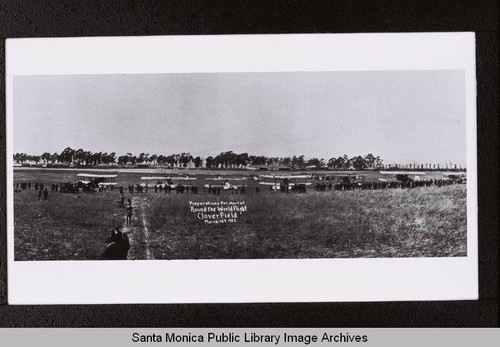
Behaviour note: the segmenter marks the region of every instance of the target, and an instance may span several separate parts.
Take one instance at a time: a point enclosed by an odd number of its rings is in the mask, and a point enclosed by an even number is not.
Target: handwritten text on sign
[[[203,220],[207,224],[233,223],[237,222],[239,216],[248,210],[245,201],[224,201],[202,202],[190,201],[189,204],[190,212],[194,213],[198,219]]]

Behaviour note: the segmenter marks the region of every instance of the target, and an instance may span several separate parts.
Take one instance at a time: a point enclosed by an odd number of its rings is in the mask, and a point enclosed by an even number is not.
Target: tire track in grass
[[[134,260],[152,260],[154,257],[150,249],[150,234],[147,226],[147,222],[145,216],[145,200],[139,197],[135,196],[132,199],[132,205],[138,213],[136,214],[137,218],[132,217],[132,222],[130,226],[124,223],[123,230],[129,237],[130,242],[129,259]],[[134,223],[138,220],[138,224]]]
[[[145,209],[146,202],[145,204],[145,199],[141,199],[141,211],[142,219],[141,217],[143,228],[143,234],[144,238],[145,250],[146,260],[150,260],[154,259],[153,255],[150,249],[150,234],[147,225]]]

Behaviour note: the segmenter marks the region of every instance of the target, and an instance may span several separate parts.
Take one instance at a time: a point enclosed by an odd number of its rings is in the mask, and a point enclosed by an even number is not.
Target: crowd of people
[[[38,201],[42,199],[47,201],[49,193],[47,188],[45,188],[43,183],[35,182],[33,186],[35,191],[37,192]],[[14,192],[21,192],[25,190],[31,190],[32,184],[31,182],[22,181],[20,182],[16,182],[15,186],[14,187]],[[54,185],[52,185],[51,190],[54,191]]]
[[[421,187],[431,187],[433,186],[440,187],[453,184],[465,183],[465,180],[459,178],[455,179],[447,178],[433,178],[429,179],[411,180],[412,179],[401,180],[390,180],[381,179],[377,181],[368,182],[346,179],[338,181],[328,180],[321,180],[315,179],[312,183],[315,190],[321,192],[326,191],[369,190],[392,189],[396,188],[407,189]],[[174,192],[177,194],[198,194],[198,185],[179,185],[157,184],[150,186],[143,184],[132,184],[127,186],[129,194],[142,193],[148,193],[152,189],[156,193],[171,194]],[[104,191],[117,189],[112,185],[108,186],[100,186],[82,185],[67,183],[51,184],[50,190],[54,193],[77,193],[81,191],[85,193],[93,193],[97,191]],[[226,190],[232,194],[245,194],[250,188],[245,185],[238,186],[230,185],[226,187],[223,185],[214,185],[208,184],[203,186],[202,193],[212,195],[221,195],[222,191]],[[29,190],[33,187],[38,193],[38,198],[46,200],[48,197],[48,189],[44,187],[44,183],[36,182],[21,181],[15,183],[14,192],[21,192],[25,190]],[[306,183],[293,183],[285,181],[274,185],[269,185],[269,191],[277,190],[282,192],[305,193],[307,189]],[[122,197],[124,193],[124,188],[121,186],[117,187]],[[256,193],[260,193],[260,186],[258,185],[254,188]],[[123,203],[119,206],[125,208]]]
[[[435,186],[440,187],[453,184],[463,183],[464,181],[460,179],[454,179],[445,178],[441,179],[411,180],[386,181],[388,180],[373,182],[339,182],[335,183],[329,182],[317,183],[315,187],[317,191],[336,190],[344,191],[347,190],[369,190],[392,189],[398,188],[401,189],[408,189],[422,187],[430,187]]]

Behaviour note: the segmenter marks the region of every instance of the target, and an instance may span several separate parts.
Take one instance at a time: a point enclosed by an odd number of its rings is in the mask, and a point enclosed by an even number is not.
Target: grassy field
[[[95,196],[83,194],[50,194],[48,200],[38,200],[36,192],[32,190],[14,194],[14,226],[15,260],[24,260],[98,259],[105,246],[105,241],[114,226],[123,224],[123,215],[116,207],[117,194],[105,193]]]
[[[128,259],[220,259],[309,258],[396,257],[424,257],[465,256],[467,235],[466,224],[466,185],[452,185],[443,187],[426,187],[411,189],[401,189],[318,192],[311,188],[306,194],[288,194],[264,190],[257,195],[251,188],[247,194],[233,195],[225,191],[220,196],[206,195],[148,193],[125,195],[132,199],[134,208],[132,226],[124,229],[132,241]],[[125,211],[117,207],[118,190],[92,194],[49,194],[48,200],[38,200],[36,193],[31,190],[14,194],[15,234],[15,260],[97,260],[106,245],[105,240],[114,226],[124,224]],[[189,202],[219,202],[242,201],[248,210],[237,217],[235,223],[207,224],[190,211]],[[15,170],[14,181],[37,181],[46,184],[75,181],[76,172],[51,170]],[[134,172],[120,172],[120,183],[126,185],[139,182],[144,173]],[[211,175],[205,172],[198,182],[200,193],[204,178]],[[257,183],[248,180],[250,185]]]

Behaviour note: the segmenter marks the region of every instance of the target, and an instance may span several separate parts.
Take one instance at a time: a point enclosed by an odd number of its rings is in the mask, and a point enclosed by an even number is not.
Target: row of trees
[[[121,166],[136,166],[143,164],[154,166],[181,167],[203,167],[212,168],[241,169],[250,166],[285,167],[293,169],[302,169],[308,166],[327,167],[340,170],[353,168],[359,170],[381,168],[382,160],[370,154],[364,157],[360,156],[349,158],[345,155],[338,158],[332,158],[328,161],[318,158],[313,158],[306,160],[304,155],[289,157],[271,157],[250,155],[246,153],[235,153],[231,151],[223,152],[216,156],[209,156],[203,159],[199,156],[195,157],[189,153],[172,154],[167,156],[147,153],[136,155],[129,153],[119,156],[114,152],[110,153],[104,152],[92,152],[81,149],[77,150],[67,147],[60,153],[44,153],[40,155],[29,155],[25,153],[16,153],[13,160],[21,164],[26,162],[48,164],[72,164],[80,166],[88,166],[117,164]]]
[[[136,166],[140,164],[155,165],[177,167],[188,167],[192,162],[197,167],[201,166],[203,160],[199,157],[194,157],[188,153],[174,154],[168,156],[144,153],[138,155],[134,155],[130,153],[117,157],[115,152],[108,153],[106,152],[96,152],[86,151],[82,149],[76,150],[68,147],[60,153],[55,153],[51,154],[47,152],[40,155],[29,155],[25,153],[18,153],[14,154],[13,158],[15,162],[22,164],[26,162],[48,164],[74,164],[80,166],[93,166],[101,164],[107,165],[116,164],[123,166]]]
[[[247,168],[251,166],[284,169],[304,169],[308,167],[315,168],[328,168],[334,170],[366,170],[395,169],[428,169],[459,169],[456,164],[449,163],[442,167],[438,164],[414,164],[400,165],[396,163],[385,165],[380,157],[370,153],[364,156],[357,156],[349,157],[345,155],[328,159],[318,158],[306,159],[304,155],[288,157],[271,157],[250,155],[246,153],[236,153],[232,151],[223,152],[216,156],[209,156],[203,159],[199,156],[194,156],[189,153],[184,153],[167,155],[143,153],[136,155],[129,153],[119,156],[114,152],[92,152],[81,149],[77,150],[67,147],[60,153],[51,154],[47,152],[40,155],[29,155],[25,153],[14,153],[14,161],[20,164],[27,162],[47,164],[60,164],[82,166],[111,165],[128,166],[134,167],[142,165],[178,168],[182,167],[240,169]]]
[[[84,151],[83,149],[75,150],[68,147],[60,153],[55,152],[53,154],[46,152],[41,155],[31,155],[24,153],[17,153],[12,156],[15,162],[22,164],[26,162],[34,163],[53,164],[73,164],[89,166],[93,166],[99,164],[111,164],[116,162],[116,153],[112,152],[113,153],[99,152],[93,153],[89,151]]]
[[[246,153],[237,154],[231,151],[224,152],[215,157],[207,156],[205,165],[209,168],[243,168],[249,166],[285,167],[293,169],[303,169],[307,167],[326,168],[341,170],[345,170],[354,169],[358,170],[373,169],[379,169],[383,168],[383,161],[379,156],[375,157],[372,153],[363,157],[357,156],[350,158],[346,155],[338,158],[332,158],[327,161],[322,158],[311,158],[306,160],[304,155],[289,157],[270,157],[249,155]]]
[[[155,166],[183,167],[188,167],[192,164],[196,167],[201,167],[202,163],[202,160],[200,156],[194,157],[189,153],[174,154],[167,156],[154,154],[150,155],[147,153],[142,153],[137,156],[127,153],[126,155],[120,156],[117,160],[117,164],[123,166],[136,166],[139,164],[143,164]]]

